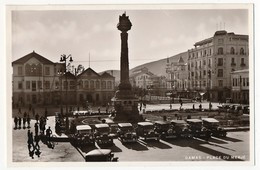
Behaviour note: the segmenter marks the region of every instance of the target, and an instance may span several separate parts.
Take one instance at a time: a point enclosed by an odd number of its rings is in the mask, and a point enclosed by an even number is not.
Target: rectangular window
[[[218,66],[223,66],[223,58],[218,58]]]
[[[45,81],[45,89],[50,89],[50,81]]]
[[[241,66],[245,66],[245,63],[244,58],[241,58]]]
[[[111,81],[108,81],[108,85],[107,83],[108,89],[112,89],[112,85]]]
[[[23,73],[22,66],[18,66],[18,73],[19,77],[21,75],[23,75]]]
[[[218,77],[223,77],[223,69],[218,69],[218,75],[217,73]]]
[[[75,85],[75,82],[74,81],[70,81],[69,83],[70,85],[70,89],[74,89]]]
[[[50,67],[45,67],[45,75],[50,75]]]
[[[247,86],[249,86],[249,78],[247,78]]]
[[[208,66],[211,67],[211,61],[212,60],[208,59]]]
[[[23,89],[23,85],[22,81],[19,81],[18,84],[18,89]]]
[[[67,81],[63,81],[63,89],[67,89],[67,84],[69,83]]]
[[[218,83],[219,81],[219,87],[223,87],[223,80],[219,80]]]
[[[26,81],[26,89],[30,89],[30,81]]]
[[[59,89],[59,81],[55,81],[55,89]]]
[[[37,84],[38,82],[38,89],[42,89],[42,81],[38,81]]]
[[[203,75],[206,76],[206,70],[203,70]]]
[[[232,82],[233,86],[235,86],[235,81],[234,77]]]
[[[203,81],[203,86],[206,87],[206,81]]]
[[[203,65],[206,65],[206,60],[203,60]]]
[[[234,64],[235,62],[235,58],[232,58],[231,63]]]

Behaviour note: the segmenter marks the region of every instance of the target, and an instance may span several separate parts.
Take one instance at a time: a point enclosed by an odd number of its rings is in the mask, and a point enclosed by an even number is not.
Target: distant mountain
[[[166,58],[164,59],[163,59],[140,65],[130,70],[130,74],[131,74],[135,71],[140,69],[144,67],[148,68],[149,71],[158,76],[166,76],[166,68],[167,58]],[[185,52],[169,57],[169,63],[176,62],[179,60],[180,56],[183,58],[184,62],[187,62],[188,56],[188,52]]]
[[[144,67],[148,68],[149,71],[158,76],[166,76],[166,68],[167,58],[159,60],[144,64],[137,66],[130,70],[130,75],[134,73],[133,72],[140,69]],[[187,63],[188,56],[188,52],[185,52],[169,57],[169,61],[170,63],[174,62],[178,62],[179,58],[182,57],[185,63],[186,61]],[[110,74],[115,77],[115,80],[116,84],[119,84],[120,80],[120,70],[108,70],[98,73],[101,74],[104,72],[106,72]]]

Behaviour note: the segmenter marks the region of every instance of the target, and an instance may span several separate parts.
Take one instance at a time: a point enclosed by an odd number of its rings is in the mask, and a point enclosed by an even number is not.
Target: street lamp
[[[66,106],[66,132],[70,131],[69,130],[69,126],[68,111],[68,88],[67,73],[67,67],[71,61],[72,63],[73,61],[71,54],[70,53],[67,57],[64,53],[62,56],[61,54],[60,61],[60,62],[64,62],[65,64],[65,73],[64,71],[65,76],[65,80],[66,86],[65,84],[66,90],[65,88],[66,92],[66,98],[65,96],[66,100],[65,102]],[[67,59],[69,59],[68,63],[69,62],[67,66]]]

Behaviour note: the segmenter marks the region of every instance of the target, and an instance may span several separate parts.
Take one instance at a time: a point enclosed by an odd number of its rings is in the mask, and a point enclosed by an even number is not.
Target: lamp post
[[[68,88],[67,73],[67,67],[71,61],[72,63],[73,61],[71,54],[70,53],[67,57],[64,53],[62,56],[61,54],[60,61],[60,62],[64,62],[65,64],[65,72],[64,70],[65,78],[65,85],[66,83],[65,87],[66,93],[65,92],[66,97],[65,95],[66,101],[65,99],[66,109],[66,132],[70,131],[69,130],[69,126],[68,111]],[[69,59],[68,63],[69,62],[67,66],[67,59]]]

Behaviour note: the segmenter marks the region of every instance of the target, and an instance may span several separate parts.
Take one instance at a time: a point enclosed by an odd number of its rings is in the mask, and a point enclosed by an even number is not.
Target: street
[[[208,142],[201,139],[175,139],[166,141],[160,140],[160,142],[150,141],[145,142],[140,140],[136,143],[122,144],[118,139],[114,139],[115,146],[110,147],[115,154],[116,157],[119,157],[119,161],[221,161],[225,160],[240,161],[249,160],[249,131],[244,132],[229,132],[226,138],[211,138]],[[69,162],[67,161],[76,162],[84,162],[84,159],[81,154],[85,154],[93,148],[87,147],[76,149],[68,142],[63,142],[55,143],[54,149],[48,148],[48,146],[40,142],[40,148],[41,154],[38,158],[35,154],[33,159],[28,155],[27,140],[27,129],[21,129],[19,130],[13,130],[13,162],[20,162],[29,161],[36,162]],[[34,134],[34,127],[30,129]],[[54,119],[53,117],[49,117],[50,121]],[[35,121],[33,119],[32,124],[33,125]]]

